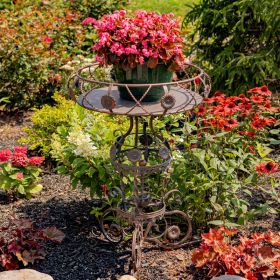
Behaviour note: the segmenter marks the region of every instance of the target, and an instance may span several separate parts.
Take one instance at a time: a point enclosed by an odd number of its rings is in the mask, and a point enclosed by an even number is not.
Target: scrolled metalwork
[[[158,116],[168,114],[175,114],[180,112],[184,112],[191,109],[202,101],[202,97],[207,97],[211,89],[211,82],[209,76],[200,68],[193,64],[185,63],[182,77],[171,82],[165,83],[139,84],[123,84],[110,80],[103,81],[98,79],[95,74],[96,70],[100,66],[96,63],[91,65],[87,65],[81,68],[68,79],[68,88],[72,99],[75,99],[75,93],[79,95],[77,102],[82,106],[90,110],[111,114],[133,116]],[[157,87],[161,87],[165,89],[161,102],[154,102],[148,103],[143,101],[146,95]],[[118,89],[124,86],[130,95],[133,101],[121,100]],[[130,90],[136,87],[146,89],[144,94],[138,101],[134,96]],[[190,75],[187,73],[194,73]],[[111,98],[104,98],[108,96]]]
[[[126,235],[132,236],[132,258],[133,274],[137,271],[141,265],[142,246],[145,241],[153,242],[166,249],[176,249],[190,243],[192,227],[191,220],[187,214],[175,209],[180,202],[180,194],[178,190],[171,190],[161,197],[157,197],[151,193],[145,180],[149,175],[164,172],[163,180],[160,182],[165,189],[170,179],[168,168],[172,158],[171,150],[168,142],[154,127],[155,117],[185,112],[192,109],[202,102],[203,98],[208,96],[211,89],[211,79],[200,67],[187,62],[181,72],[176,73],[176,76],[172,82],[147,84],[120,84],[111,79],[101,81],[96,77],[98,67],[97,63],[91,65],[86,65],[70,76],[67,83],[71,99],[75,100],[78,94],[77,103],[89,110],[116,115],[124,115],[130,117],[130,125],[127,131],[118,135],[110,150],[110,157],[113,165],[121,177],[133,175],[133,194],[127,195],[124,180],[120,180],[120,186],[116,186],[109,190],[108,196],[119,200],[116,207],[105,210],[99,221],[101,231],[106,239],[113,243],[120,243]],[[159,102],[143,102],[146,95],[156,87],[163,87],[164,93]],[[132,101],[121,99],[119,91],[120,86],[125,88]],[[138,100],[132,93],[134,87],[144,88],[144,93]],[[149,117],[148,121],[143,117]]]

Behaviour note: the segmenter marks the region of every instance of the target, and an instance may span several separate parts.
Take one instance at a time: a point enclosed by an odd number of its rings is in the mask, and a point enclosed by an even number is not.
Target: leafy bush
[[[72,112],[69,127],[62,126],[58,128],[57,133],[53,135],[51,155],[58,161],[58,172],[62,174],[70,174],[73,187],[76,187],[79,183],[82,188],[90,188],[92,197],[95,195],[102,196],[102,190],[101,185],[107,184],[108,189],[119,184],[119,178],[112,165],[109,155],[109,150],[115,139],[114,132],[118,130],[122,131],[127,127],[128,123],[121,118],[114,118],[110,116],[96,113],[87,112],[82,108],[77,105]]]
[[[247,95],[240,95],[236,97],[227,97],[221,93],[216,93],[214,97],[205,99],[203,104],[195,110],[196,119],[186,121],[183,128],[176,128],[166,133],[166,127],[169,122],[176,127],[183,116],[169,116],[157,121],[156,128],[162,131],[165,137],[170,139],[170,144],[174,150],[173,157],[171,181],[167,188],[178,188],[182,195],[182,202],[179,207],[191,215],[195,226],[200,227],[208,223],[229,225],[233,223],[244,224],[249,219],[253,218],[256,214],[269,211],[275,213],[273,206],[280,198],[276,191],[277,183],[272,181],[271,188],[263,189],[259,186],[259,191],[266,194],[267,200],[256,208],[252,208],[248,201],[255,191],[258,172],[270,174],[278,169],[277,163],[267,157],[272,150],[268,145],[268,140],[267,136],[277,122],[272,116],[277,116],[279,109],[271,104],[270,98],[271,92],[265,87],[251,89]],[[60,96],[55,107],[45,106],[40,110],[36,110],[33,118],[34,126],[29,130],[30,143],[34,144],[44,139],[44,151],[57,160],[59,173],[70,175],[74,188],[78,185],[91,190],[91,195],[101,196],[105,188],[108,192],[113,187],[119,185],[120,178],[112,166],[109,156],[110,147],[117,136],[114,131],[124,132],[129,125],[124,119],[87,111]],[[147,183],[153,193],[160,194],[169,191],[158,184],[158,176],[150,176]],[[131,177],[124,178],[127,194],[130,195]],[[270,165],[274,167],[268,172]]]
[[[56,106],[45,105],[40,109],[34,109],[34,113],[31,118],[33,125],[24,129],[28,136],[20,140],[20,142],[29,145],[32,150],[37,149],[42,152],[45,156],[49,156],[49,153],[51,149],[51,142],[52,136],[56,131],[59,126],[63,126],[68,127],[69,125],[70,119],[69,115],[74,105],[73,101],[67,100],[61,95],[59,93],[55,93],[53,97],[56,103]]]
[[[42,185],[38,184],[38,177],[40,174],[41,170],[39,167],[45,159],[42,157],[27,157],[27,147],[14,147],[14,151],[8,150],[0,150],[0,188],[9,191],[18,195],[23,195],[29,198],[35,193],[41,191]]]
[[[206,267],[208,271],[207,279],[223,274],[238,275],[244,276],[249,280],[267,279],[267,277],[274,275],[276,271],[280,271],[280,233],[270,231],[265,233],[252,233],[250,238],[241,236],[236,239],[232,239],[232,236],[238,233],[238,230],[230,230],[221,226],[219,229],[210,229],[210,232],[202,235],[203,242],[201,243],[200,248],[193,253],[192,260],[198,269],[199,268]]]
[[[194,5],[192,9],[186,16],[183,22],[183,27],[192,22],[194,28],[192,38],[194,42],[193,48],[196,52],[197,59],[207,67],[212,78],[213,78],[214,88],[218,90],[224,90],[228,93],[240,93],[257,84],[267,83],[269,79],[279,83],[280,69],[279,70],[280,61],[280,54],[278,50],[280,46],[280,26],[279,13],[280,5],[278,0],[218,0],[214,1],[208,0],[203,0],[198,4]]]
[[[10,101],[10,107],[14,107],[27,108],[47,102],[49,102],[54,91],[61,88],[63,77],[59,69],[69,57],[79,51],[78,45],[83,43],[83,30],[80,24],[79,15],[66,10],[60,15],[54,10],[42,11],[35,6],[28,9],[10,11],[4,10],[0,12],[0,34],[1,38],[0,53],[0,99],[4,97],[8,97]]]
[[[270,116],[280,109],[272,106],[269,99],[271,92],[264,86],[263,96],[255,91],[261,92],[261,88],[251,89],[249,98],[243,94],[232,97],[227,97],[219,91],[213,97],[204,100],[204,104],[198,107],[196,119],[190,123],[186,122],[184,129],[185,133],[181,136],[180,147],[184,147],[183,152],[178,152],[173,165],[174,171],[172,175],[173,181],[182,194],[182,208],[188,211],[193,218],[194,224],[201,227],[207,221],[213,224],[224,224],[229,226],[233,223],[243,224],[260,211],[276,211],[270,208],[272,201],[279,200],[274,194],[264,204],[255,209],[251,208],[246,196],[252,196],[253,192],[252,185],[256,183],[259,169],[259,163],[272,165],[276,167],[270,169],[267,173],[277,172],[277,163],[270,162],[268,156],[272,149],[268,148],[265,142],[271,126],[276,123],[276,119]],[[273,184],[268,192],[275,193]],[[265,169],[262,165],[261,171]]]
[[[9,9],[13,7],[14,6],[13,1],[14,0],[2,0],[0,4],[0,10],[5,9]]]
[[[13,270],[17,269],[22,265],[26,266],[30,263],[34,264],[34,262],[44,259],[46,253],[43,249],[44,243],[49,240],[60,243],[62,242],[65,236],[62,232],[55,227],[51,227],[43,229],[34,229],[32,220],[26,219],[12,219],[8,221],[8,225],[0,228],[0,232],[2,236],[0,238],[0,265],[6,270]]]
[[[52,98],[56,104],[53,106],[48,105],[44,105],[41,109],[34,109],[34,113],[31,118],[33,125],[24,129],[27,134],[27,137],[20,139],[20,142],[24,144],[30,145],[31,149],[36,149],[43,153],[47,158],[51,149],[52,134],[56,132],[56,131],[59,126],[70,127],[72,122],[71,115],[73,114],[74,102],[65,98],[62,93],[55,92]],[[86,63],[92,63],[92,59],[88,59],[81,55],[78,55],[76,60],[68,61],[62,68],[66,71],[73,71]],[[108,78],[109,73],[98,67],[93,73],[95,74],[97,79],[100,79],[105,81],[109,79]]]
[[[69,6],[72,10],[77,11],[79,11],[85,18],[88,17],[92,17],[96,19],[99,19],[102,15],[111,13],[116,10],[118,10],[122,8],[127,4],[127,0],[73,0],[69,1]]]

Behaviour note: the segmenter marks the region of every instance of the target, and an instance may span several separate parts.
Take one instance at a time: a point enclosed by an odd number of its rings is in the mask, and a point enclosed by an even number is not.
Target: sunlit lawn
[[[196,3],[200,0],[131,0],[131,3],[129,7],[132,10],[142,9],[145,10],[156,11],[162,13],[173,13],[177,16],[185,16],[186,13],[189,9],[190,8],[186,5],[190,5],[194,3]]]

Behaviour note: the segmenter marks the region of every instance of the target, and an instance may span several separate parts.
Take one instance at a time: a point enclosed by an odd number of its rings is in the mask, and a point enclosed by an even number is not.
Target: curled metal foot
[[[191,220],[187,214],[181,211],[177,210],[171,211],[166,211],[162,219],[155,220],[148,225],[149,229],[146,240],[157,244],[161,247],[165,249],[176,249],[181,247],[185,245],[188,240],[190,239],[192,231]]]
[[[124,236],[124,231],[122,227],[120,219],[118,215],[118,209],[110,208],[103,213],[103,214],[99,221],[101,230],[103,234],[107,240],[113,243],[118,243],[122,241]]]
[[[167,225],[164,234],[162,242],[159,244],[162,248],[169,249],[176,249],[181,247],[190,239],[192,231],[191,220],[187,214],[181,211],[177,210],[172,210],[174,211],[167,211],[164,216]]]

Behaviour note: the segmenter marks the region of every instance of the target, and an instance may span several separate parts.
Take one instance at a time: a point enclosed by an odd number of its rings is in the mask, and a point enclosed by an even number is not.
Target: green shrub
[[[10,9],[14,6],[13,1],[14,0],[2,0],[0,4],[0,10],[5,9]]]
[[[35,105],[39,105],[51,101],[51,97],[54,91],[61,89],[63,78],[63,72],[59,70],[66,60],[79,53],[79,47],[76,47],[83,42],[83,35],[80,23],[79,15],[65,11],[61,15],[55,10],[42,10],[33,5],[30,9],[14,10],[12,11],[4,10],[0,12],[0,35],[1,39],[0,50],[0,99],[6,97],[10,100],[10,104],[6,106],[6,109],[15,107],[24,108],[29,108]]]
[[[101,185],[106,184],[109,190],[112,186],[119,185],[119,177],[112,166],[109,154],[110,148],[115,139],[115,132],[119,130],[124,131],[128,126],[128,122],[120,117],[113,117],[109,115],[89,112],[77,105],[76,104],[71,113],[69,127],[61,126],[58,128],[57,133],[53,134],[51,156],[58,161],[58,172],[62,174],[70,174],[72,184],[75,188],[78,184],[83,188],[90,188],[90,192],[92,196],[101,196],[102,192]]]
[[[172,145],[174,159],[171,167],[172,171],[170,183],[165,187],[159,184],[159,176],[149,176],[146,182],[152,192],[159,195],[175,188],[180,190],[181,198],[180,209],[189,213],[196,227],[206,226],[208,221],[217,224],[244,224],[258,213],[270,211],[275,212],[272,204],[280,199],[275,189],[278,185],[272,182],[265,190],[260,186],[255,186],[258,177],[256,165],[262,167],[271,161],[276,166],[268,156],[272,150],[267,146],[268,134],[276,132],[277,121],[273,118],[280,111],[269,102],[271,93],[266,86],[252,89],[250,94],[231,97],[227,97],[219,92],[212,98],[205,99],[205,104],[195,110],[196,117],[194,121],[187,120],[183,129],[179,127],[182,116],[168,116],[156,122],[155,127],[162,132]],[[60,96],[56,100],[58,104],[54,107],[46,106],[36,111],[33,117],[33,127],[29,128],[30,143],[37,144],[44,142],[45,150],[57,161],[59,173],[70,175],[73,186],[80,186],[84,188],[89,188],[92,196],[102,196],[102,186],[106,185],[107,190],[120,184],[120,177],[114,169],[109,156],[110,147],[120,133],[126,131],[128,124],[127,119],[88,111]],[[267,199],[256,206],[249,203],[256,189]],[[130,196],[133,183],[132,177],[124,177],[127,195]],[[168,200],[170,208],[174,204],[178,209],[178,200]],[[159,175],[166,178],[171,175],[166,173]],[[166,131],[166,127],[170,128],[169,135]],[[116,136],[115,131],[120,131]]]
[[[75,11],[79,11],[82,14],[84,18],[88,17],[92,17],[98,19],[103,15],[106,14],[112,13],[113,11],[118,10],[122,8],[127,4],[127,0],[71,0],[73,1],[69,1],[69,8]]]
[[[32,121],[32,126],[24,129],[27,135],[24,139],[21,139],[20,142],[29,145],[31,149],[37,149],[41,151],[45,156],[48,156],[51,149],[51,141],[53,133],[55,133],[58,127],[62,125],[66,127],[69,126],[70,118],[69,113],[72,109],[75,102],[67,100],[62,96],[58,93],[55,93],[53,98],[57,104],[56,106],[45,105],[40,109],[34,109],[34,113],[31,119]]]
[[[273,150],[266,145],[268,134],[276,130],[277,121],[274,117],[280,109],[271,105],[270,97],[271,93],[266,86],[251,89],[248,95],[241,94],[237,96],[227,97],[219,91],[211,98],[204,99],[204,103],[196,109],[196,119],[191,122],[186,122],[180,142],[185,148],[183,152],[175,153],[174,170],[172,176],[175,187],[179,189],[183,196],[182,208],[190,213],[196,226],[201,226],[207,221],[217,225],[222,224],[229,226],[234,223],[243,224],[262,211],[271,211],[275,213],[273,206],[279,202],[280,197],[275,194],[275,185],[274,181],[264,190],[257,182],[258,174],[269,174],[277,171],[277,163],[268,157]],[[249,203],[251,197],[257,189],[262,194],[267,193],[265,200],[256,206]]]
[[[280,46],[280,2],[277,0],[210,0],[203,0],[198,4],[194,5],[192,9],[186,16],[183,22],[183,27],[192,22],[193,26],[193,34],[191,38],[194,42],[193,47],[197,60],[207,68],[213,80],[214,88],[220,90],[225,90],[229,93],[240,93],[256,85],[266,84],[270,81],[279,82],[280,72],[280,54],[279,50]]]

